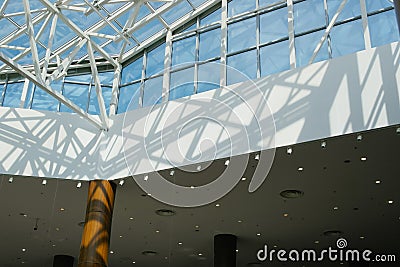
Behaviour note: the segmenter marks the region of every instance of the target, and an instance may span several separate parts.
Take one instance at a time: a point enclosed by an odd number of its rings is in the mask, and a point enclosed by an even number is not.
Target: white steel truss
[[[114,114],[117,102],[118,88],[121,70],[121,63],[134,53],[143,48],[144,44],[148,45],[158,40],[169,30],[183,24],[209,7],[209,3],[214,3],[219,1],[211,0],[196,1],[197,6],[189,0],[85,0],[81,1],[67,0],[3,0],[0,6],[0,25],[5,25],[0,33],[0,63],[0,74],[13,73],[17,72],[24,78],[51,95],[66,106],[104,130],[108,129],[108,116],[104,102],[98,71],[98,65],[108,65],[114,67],[113,93],[110,114]],[[99,117],[90,115],[76,104],[57,91],[52,88],[53,82],[65,77],[71,68],[75,69],[80,66],[90,66],[100,111]],[[190,7],[190,11],[170,24],[161,16],[183,1]],[[153,34],[141,42],[135,36],[137,31],[142,29],[150,22],[156,22],[161,24],[163,28],[158,34]],[[110,49],[113,45],[117,49]]]

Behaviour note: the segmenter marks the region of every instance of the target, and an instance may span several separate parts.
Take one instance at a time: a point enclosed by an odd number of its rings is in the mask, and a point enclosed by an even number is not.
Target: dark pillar
[[[109,248],[111,228],[112,216],[114,204],[116,185],[115,183],[104,180],[96,180],[90,182],[89,187],[86,213],[85,224],[83,232],[78,263],[78,267],[108,267],[108,262]]]
[[[215,236],[214,237],[214,267],[235,267],[236,265],[236,246],[237,240],[236,236],[229,234],[220,234]]]
[[[400,0],[393,0],[394,4],[395,10],[397,21],[399,33],[400,33]]]
[[[73,267],[74,261],[74,257],[67,255],[55,255],[53,259],[53,267]]]

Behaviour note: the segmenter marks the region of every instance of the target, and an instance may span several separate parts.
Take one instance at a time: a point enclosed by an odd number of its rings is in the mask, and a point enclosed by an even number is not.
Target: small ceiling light
[[[284,213],[283,215],[284,217],[288,217],[290,215],[288,213]]]
[[[393,204],[395,202],[392,200],[388,200],[388,204]]]
[[[380,180],[376,180],[375,183],[376,184],[380,184],[382,182]]]
[[[326,148],[326,144],[327,145],[326,141],[322,141],[321,144],[321,148]]]
[[[242,221],[240,220],[238,220],[238,223],[242,223]]]
[[[113,252],[111,249],[110,254],[114,254],[114,250]]]
[[[10,177],[8,180],[9,183],[12,183],[13,181],[13,177]]]
[[[313,243],[318,244],[319,244],[319,241],[317,240]]]
[[[158,209],[160,210],[156,210],[156,214],[160,216],[173,216],[177,213],[175,211],[167,209]]]
[[[47,180],[45,178],[42,182],[42,185],[46,185],[47,184]]]
[[[23,213],[20,213],[21,216],[26,217],[27,217],[27,214]]]
[[[195,228],[198,229],[199,229],[199,225],[196,225]]]
[[[26,252],[26,248],[22,248],[22,252]]]
[[[183,243],[182,242],[178,242],[178,245],[182,245]]]
[[[225,166],[228,166],[230,162],[230,160],[226,160],[225,162]]]
[[[56,226],[55,230],[58,231],[61,229],[57,227]]]
[[[54,245],[53,243],[52,247],[56,247],[55,243]]]
[[[400,134],[400,128],[399,126],[396,130],[396,132],[399,136]]]
[[[82,183],[80,182],[78,182],[76,187],[79,188],[83,187],[82,186]]]
[[[247,178],[246,177],[242,177],[241,179],[242,181],[246,181]]]
[[[298,171],[303,171],[305,169],[302,167],[298,167]]]
[[[202,256],[203,254],[202,253],[198,253],[198,256]]]
[[[171,170],[169,175],[172,176],[174,175],[175,171],[173,170]]]
[[[277,245],[272,246],[275,248],[277,248]]]
[[[149,175],[145,175],[144,177],[144,181],[147,181],[149,177],[147,176]]]
[[[289,199],[293,199],[302,197],[304,194],[305,193],[299,190],[291,189],[288,190],[285,190],[280,192],[280,195],[284,198]]]
[[[332,209],[337,210],[340,208],[336,206]]]
[[[365,237],[364,236],[360,236],[360,239],[365,239]]]
[[[191,190],[192,189],[196,188],[194,186],[190,186]]]
[[[287,147],[287,154],[290,155],[292,154],[293,150],[291,147]]]
[[[237,248],[236,250],[237,254],[239,251]]]
[[[65,211],[65,209],[64,208],[60,208],[60,211]]]
[[[130,216],[129,220],[133,220],[135,218],[131,217]]]
[[[255,160],[259,160],[260,159],[260,155],[258,154],[255,155]]]
[[[137,262],[133,261],[132,264],[135,264]]]
[[[358,142],[362,141],[362,137],[363,138],[361,134],[360,134],[358,135],[357,136],[357,141],[360,141]]]
[[[220,204],[217,204],[214,206],[219,207],[220,207]]]
[[[196,169],[198,170],[196,171],[200,171],[202,167],[200,166],[202,165],[198,165]]]
[[[119,185],[122,186],[123,186],[125,182],[122,178],[119,182]]]
[[[122,238],[124,236],[120,235],[119,238]]]
[[[154,231],[157,233],[160,233],[160,231],[158,230]]]
[[[261,233],[258,233],[255,235],[260,236],[261,236]]]
[[[361,161],[366,161],[367,159],[367,157],[361,157],[361,159],[360,157]]]

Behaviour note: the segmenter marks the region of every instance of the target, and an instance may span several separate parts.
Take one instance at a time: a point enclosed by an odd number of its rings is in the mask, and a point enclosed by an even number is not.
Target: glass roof
[[[114,65],[113,59],[122,62],[134,54],[137,49],[152,43],[153,39],[158,39],[164,35],[169,28],[173,29],[177,26],[191,19],[191,15],[211,2],[219,2],[214,0],[114,0],[0,0],[0,52],[2,56],[13,60],[16,64],[33,66],[37,63],[40,70],[45,66],[60,66],[60,64],[75,64],[89,60],[88,49],[88,43],[92,45],[95,60],[104,59]],[[9,68],[6,64],[0,64],[0,73]]]

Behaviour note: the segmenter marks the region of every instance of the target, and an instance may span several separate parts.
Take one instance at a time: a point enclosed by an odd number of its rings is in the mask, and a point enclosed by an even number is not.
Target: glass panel
[[[249,19],[228,25],[228,53],[237,51],[251,47],[256,45],[256,18],[254,17]]]
[[[162,102],[162,76],[150,79],[145,81],[144,85],[143,106],[143,107],[148,106],[154,105]]]
[[[260,16],[260,42],[265,43],[280,39],[288,36],[288,11],[286,7],[280,9],[269,12]]]
[[[105,85],[112,86],[113,83],[114,73],[113,71],[109,71],[107,72],[102,72],[98,73],[101,85]]]
[[[399,41],[399,33],[396,18],[395,11],[393,10],[388,11],[371,16],[368,17],[369,28],[371,37],[371,43],[373,47],[379,46],[393,42]]]
[[[227,75],[227,85],[232,84],[247,80],[248,79],[255,79],[257,71],[257,55],[256,50],[250,50],[250,51],[242,53],[232,56],[228,57],[227,64],[231,67],[239,71],[244,74],[240,75],[237,71],[232,70],[228,68]]]
[[[262,7],[271,5],[281,2],[285,2],[286,4],[286,1],[278,0],[259,0],[259,6]]]
[[[120,88],[118,106],[118,113],[122,113],[127,111],[130,110],[137,109],[139,106],[140,92],[140,83],[137,83],[126,86]]]
[[[289,50],[289,41],[284,41],[278,43],[266,46],[261,48],[260,51],[261,76],[265,76],[270,74],[279,72],[290,69]]]
[[[64,83],[63,94],[65,96],[82,109],[86,111],[87,109],[88,97],[88,93],[89,85],[84,84],[86,85],[74,84]],[[63,112],[72,112],[72,110],[65,106],[66,105],[61,104],[60,111]]]
[[[338,22],[350,18],[361,15],[360,1],[351,1],[351,0],[346,3],[344,8],[336,21]],[[328,3],[328,10],[329,20],[331,21],[338,9],[343,0],[328,0],[327,5]]]
[[[221,31],[218,27],[218,29],[213,30],[200,34],[199,38],[200,42],[199,47],[199,59],[200,61],[220,56],[221,50]]]
[[[147,56],[146,77],[148,77],[156,74],[161,72],[164,68],[165,45],[165,44],[165,43],[148,52]]]
[[[66,82],[67,81],[71,81],[83,83],[90,83],[92,78],[92,75],[90,74],[82,74],[80,75],[69,76],[65,77]]]
[[[211,63],[202,64],[198,66],[198,82],[197,93],[199,93],[218,88],[220,88],[220,64],[218,64],[213,62],[209,62]]]
[[[312,33],[295,38],[296,59],[297,67],[299,67],[307,65],[312,56],[315,49],[320,40],[324,33],[324,31],[320,31]],[[322,46],[314,61],[315,62],[325,60],[329,58],[327,41],[325,41]]]
[[[361,20],[357,20],[348,23],[336,26],[331,30],[331,35],[332,57],[338,57],[344,55],[351,54],[361,50],[365,49],[364,42],[363,34],[363,30]]]
[[[97,115],[100,114],[100,111],[97,98],[96,90],[95,86],[92,86],[90,94],[89,104],[88,113],[91,114]],[[102,93],[104,101],[107,114],[109,113],[110,101],[111,103],[112,88],[108,87],[102,87]]]
[[[196,40],[195,36],[192,37],[190,37],[177,41],[173,42],[172,49],[172,66],[173,66],[187,62],[192,64],[195,60]]]
[[[148,22],[142,27],[133,33],[134,36],[141,42],[142,42],[153,35],[160,31],[164,28],[160,21],[156,18],[154,18]]]
[[[366,0],[366,4],[367,10],[368,13],[385,8],[394,6],[393,5],[393,2],[388,0]]]
[[[123,68],[121,80],[121,84],[125,84],[131,82],[135,80],[139,80],[141,78],[143,65],[143,57],[141,57],[139,58],[127,66]]]
[[[203,18],[200,19],[200,26],[203,26],[208,25],[221,20],[221,9],[219,9],[217,10]]]
[[[8,107],[13,107],[15,108],[20,106],[21,101],[21,97],[24,84],[24,82],[20,82],[16,83],[8,83],[6,89],[6,93],[3,102],[3,106]]]
[[[172,100],[187,96],[194,94],[194,67],[193,67],[186,69],[176,72],[171,73],[170,84],[169,100]]]
[[[171,24],[191,11],[192,11],[192,9],[190,5],[189,5],[187,1],[181,1],[180,3],[173,8],[163,14],[162,17],[168,24]]]
[[[43,90],[37,87],[36,86],[34,93],[32,105],[32,109],[40,110],[57,111],[59,103],[56,99],[47,93]],[[51,85],[52,89],[61,92],[62,83],[62,79],[58,81],[54,81]]]
[[[298,34],[304,32],[321,27],[326,25],[325,16],[324,5],[322,0],[307,0],[294,5],[294,25],[295,33]]]
[[[228,16],[231,17],[244,12],[248,11],[255,10],[256,6],[256,4],[255,0],[233,0],[228,3]]]

